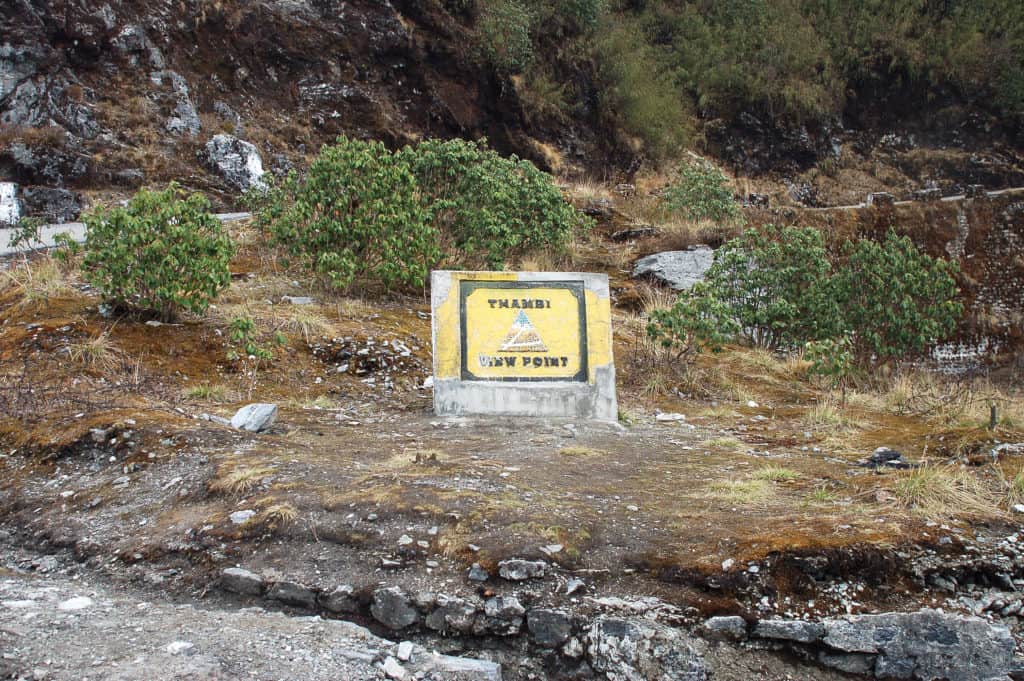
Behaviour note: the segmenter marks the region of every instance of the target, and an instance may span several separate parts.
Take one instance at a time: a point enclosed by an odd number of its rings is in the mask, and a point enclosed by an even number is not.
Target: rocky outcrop
[[[19,221],[21,217],[21,207],[17,196],[18,190],[18,185],[8,182],[0,183],[0,225],[16,225]]]
[[[678,630],[656,622],[647,620],[604,617],[594,622],[586,636],[586,654],[591,666],[597,671],[603,673],[609,681],[652,681],[666,679],[677,681],[707,681],[708,671],[702,658],[694,649],[685,634]]]
[[[26,214],[43,219],[47,222],[56,224],[70,222],[78,219],[83,210],[83,201],[80,194],[66,189],[49,187],[27,187],[22,190],[22,198]]]
[[[754,637],[796,646],[800,650],[811,653],[819,663],[848,673],[873,674],[879,678],[960,681],[984,681],[1005,676],[1016,668],[1013,637],[1005,627],[995,626],[979,618],[926,609],[919,612],[852,616],[824,620],[820,623],[797,620],[768,620],[757,623],[752,632]]]

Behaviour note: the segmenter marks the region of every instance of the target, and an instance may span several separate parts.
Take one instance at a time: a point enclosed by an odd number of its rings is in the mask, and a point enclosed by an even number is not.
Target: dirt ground
[[[590,424],[547,420],[439,419],[431,413],[429,308],[421,297],[376,301],[325,294],[268,265],[252,247],[232,264],[233,284],[206,316],[168,325],[110,313],[90,288],[47,259],[6,261],[0,299],[0,519],[12,546],[69,552],[91,569],[116,579],[193,598],[204,597],[221,569],[237,564],[265,576],[325,588],[344,583],[363,593],[381,584],[467,595],[506,587],[469,582],[465,571],[475,562],[494,576],[499,562],[511,558],[544,560],[553,567],[547,579],[518,594],[532,603],[587,606],[588,599],[658,597],[695,623],[710,615],[808,616],[937,605],[967,609],[927,590],[913,575],[912,557],[933,553],[961,556],[1020,529],[1012,511],[1019,461],[990,453],[999,443],[1024,443],[1019,396],[1011,386],[928,379],[886,392],[852,391],[843,407],[827,389],[808,380],[804,363],[738,347],[703,359],[689,372],[672,371],[643,338],[643,320],[627,306],[614,312],[615,346],[621,413],[619,424]],[[261,364],[231,359],[230,321],[251,316],[275,359]],[[244,433],[217,422],[251,401],[279,404],[277,424],[267,434]],[[941,470],[953,493],[934,499],[912,496],[922,471]],[[865,467],[862,461],[881,445],[900,451],[910,470]],[[984,427],[993,395],[1003,418],[993,431]],[[316,297],[313,305],[289,305],[283,296]],[[582,578],[585,591],[567,596],[566,584]],[[810,561],[823,567],[813,579],[804,568]],[[282,347],[270,344],[276,331],[287,337]],[[790,678],[782,667],[763,678]]]

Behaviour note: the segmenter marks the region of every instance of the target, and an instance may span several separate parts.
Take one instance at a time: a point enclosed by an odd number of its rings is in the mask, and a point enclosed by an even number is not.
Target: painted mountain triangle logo
[[[504,339],[498,352],[547,352],[547,347],[525,313],[522,309],[516,316],[509,332]]]

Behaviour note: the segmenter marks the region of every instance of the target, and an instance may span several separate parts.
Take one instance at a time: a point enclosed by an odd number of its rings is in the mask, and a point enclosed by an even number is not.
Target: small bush
[[[729,314],[727,307],[715,296],[704,282],[700,282],[690,290],[680,295],[672,308],[653,310],[650,314],[647,330],[648,336],[668,350],[673,352],[677,361],[681,360],[688,364],[692,363],[698,354],[706,350],[717,352],[740,330],[739,326]]]
[[[87,228],[82,269],[84,278],[99,290],[103,297],[118,307],[155,313],[165,321],[171,320],[181,311],[203,313],[216,295],[230,284],[229,261],[234,251],[232,242],[218,219],[212,214],[209,201],[200,194],[186,195],[173,183],[162,191],[139,191],[125,208],[101,209],[88,213],[84,218]]]
[[[718,223],[733,224],[742,222],[742,216],[739,205],[734,199],[726,177],[716,166],[702,159],[693,159],[679,167],[676,181],[667,188],[663,194],[665,207],[668,211],[681,214],[692,221],[710,220]]]
[[[433,228],[450,239],[455,252],[470,257],[483,257],[489,266],[496,268],[513,258],[531,250],[564,246],[575,229],[589,226],[589,221],[566,202],[548,174],[541,171],[528,161],[502,157],[481,142],[458,140],[430,140],[413,147],[406,147],[399,152],[416,176],[420,189],[428,201]]]
[[[429,221],[427,208],[406,157],[391,153],[382,143],[353,140],[341,137],[335,145],[323,147],[303,180],[294,173],[268,191],[258,210],[257,223],[268,229],[277,243],[285,247],[290,255],[303,261],[312,269],[328,278],[334,288],[347,289],[357,277],[367,277],[383,283],[386,288],[422,285],[431,266],[440,259],[439,236]]]
[[[430,269],[442,261],[446,253],[454,266],[482,260],[494,269],[532,249],[564,247],[575,228],[587,228],[591,223],[566,202],[550,177],[525,160],[501,157],[481,142],[431,140],[392,152],[379,143],[339,138],[337,145],[323,148],[303,181],[294,174],[259,200],[257,219],[288,252],[325,276],[338,288],[347,288],[358,278],[380,281],[388,288],[422,286]]]
[[[854,243],[848,242],[844,246],[845,260],[835,278],[835,291],[844,311],[846,327],[853,330],[854,353],[863,360],[888,361],[921,353],[946,337],[954,330],[963,310],[955,278],[958,268],[955,263],[932,257],[920,251],[909,239],[890,232],[884,242],[863,239]]]
[[[737,322],[744,337],[756,346],[771,349],[791,347],[811,340],[836,336],[841,323],[839,307],[833,299],[830,283],[831,267],[821,233],[813,228],[766,226],[761,229],[749,229],[740,237],[730,241],[716,252],[714,264],[706,275],[710,293],[727,307],[729,316]]]

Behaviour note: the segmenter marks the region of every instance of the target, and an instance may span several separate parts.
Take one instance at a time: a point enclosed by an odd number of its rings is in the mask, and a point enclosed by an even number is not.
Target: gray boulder
[[[334,613],[355,613],[359,612],[359,604],[358,600],[355,596],[353,587],[350,585],[340,585],[329,592],[321,595],[319,599],[320,605],[325,609]]]
[[[538,646],[545,648],[556,648],[568,640],[572,632],[572,621],[570,616],[563,611],[544,609],[532,609],[527,616],[527,627],[531,637]]]
[[[173,71],[166,71],[153,74],[152,79],[160,86],[165,78],[169,81],[175,103],[172,114],[165,123],[165,127],[171,134],[197,136],[201,130],[201,122],[197,111],[191,99],[188,84],[184,77]]]
[[[707,681],[708,671],[702,657],[694,650],[688,637],[680,631],[654,621],[603,617],[595,621],[586,635],[586,651],[588,659],[593,669],[604,674],[609,681]]]
[[[410,597],[398,587],[390,587],[376,590],[373,595],[373,600],[371,606],[371,614],[377,621],[391,629],[397,631],[410,626],[417,622],[419,615]]]
[[[227,134],[217,134],[207,143],[201,155],[201,159],[210,170],[218,174],[231,186],[241,191],[264,188],[265,184],[262,178],[264,174],[262,160],[258,151],[254,145]]]
[[[484,613],[478,616],[474,623],[473,632],[478,635],[489,633],[502,636],[510,636],[518,634],[522,628],[525,610],[521,603],[513,596],[498,596],[484,601]]]
[[[250,571],[240,568],[228,568],[223,571],[221,578],[221,585],[225,590],[240,594],[258,596],[262,594],[264,586],[263,579],[258,575]]]
[[[65,189],[49,187],[27,187],[22,190],[22,200],[27,213],[42,218],[51,223],[61,223],[74,221],[78,218],[83,210],[82,195]]]
[[[471,631],[476,620],[477,608],[469,602],[460,598],[448,596],[444,594],[438,594],[436,598],[436,608],[426,617],[425,624],[427,628],[443,633],[455,632],[466,633]]]
[[[274,583],[267,593],[267,598],[278,601],[284,604],[296,607],[308,609],[313,609],[316,604],[316,594],[310,589],[300,584],[286,581]]]
[[[688,290],[696,283],[703,280],[707,271],[714,263],[714,251],[706,246],[700,246],[684,251],[668,251],[647,256],[636,261],[633,271],[633,278],[650,277],[669,286],[678,291]]]
[[[1014,666],[1014,641],[1006,627],[992,625],[979,618],[949,614],[927,609],[919,612],[853,616],[824,621],[825,635],[821,641],[832,649],[846,653],[875,655],[874,675],[883,678],[960,681],[982,681],[1007,675]]]
[[[278,408],[276,404],[253,403],[245,406],[238,410],[231,420],[230,425],[235,428],[255,432],[262,432],[271,427],[275,421],[278,413]]]
[[[14,164],[16,177],[23,182],[54,185],[60,185],[84,177],[90,168],[85,156],[73,141],[69,140],[61,146],[52,146],[31,147],[19,141],[13,142],[8,149],[9,155]]]
[[[542,578],[546,574],[547,564],[543,561],[530,561],[518,559],[513,559],[498,562],[499,574],[502,578],[513,581],[523,581],[536,578]]]
[[[19,201],[17,197],[18,191],[18,185],[10,182],[0,182],[0,225],[17,225],[21,217],[21,209]],[[0,244],[1,247],[7,244]]]

